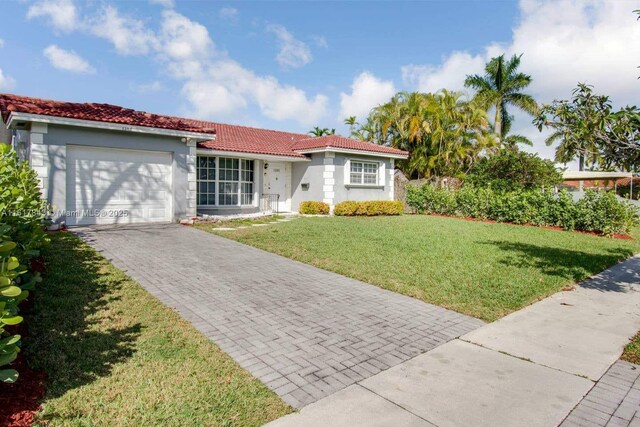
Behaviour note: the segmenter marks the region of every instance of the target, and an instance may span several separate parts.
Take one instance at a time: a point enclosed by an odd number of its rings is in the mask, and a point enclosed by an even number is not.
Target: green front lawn
[[[291,222],[220,232],[220,235],[301,261],[488,321],[492,321],[604,269],[640,251],[640,242],[613,239],[583,234],[530,227],[465,221],[461,219],[430,216],[407,215],[398,217],[348,218],[342,217],[318,218],[301,218]],[[198,226],[206,231],[217,232],[210,227]]]
[[[257,426],[291,412],[292,409],[172,310],[163,305],[132,280],[86,245],[69,233],[51,234],[52,244],[44,252],[48,273],[36,293],[32,314],[26,318],[31,336],[25,340],[25,354],[31,365],[48,373],[47,391],[38,420],[40,424],[72,426]],[[176,293],[181,291],[176,283]]]

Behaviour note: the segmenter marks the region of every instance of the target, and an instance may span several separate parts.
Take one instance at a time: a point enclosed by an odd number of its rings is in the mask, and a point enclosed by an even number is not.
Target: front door
[[[265,185],[264,192],[265,194],[278,195],[278,211],[281,212],[287,211],[287,207],[286,205],[287,199],[286,164],[283,162],[268,162],[268,167],[266,168],[265,179]]]

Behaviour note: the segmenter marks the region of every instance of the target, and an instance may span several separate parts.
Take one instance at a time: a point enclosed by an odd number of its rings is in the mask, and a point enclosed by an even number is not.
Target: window
[[[241,160],[241,205],[249,205],[253,204],[253,191],[254,169],[254,160]]]
[[[202,156],[197,158],[197,204],[205,206],[229,206],[252,205],[254,200],[253,190],[254,186],[254,160]]]
[[[216,205],[216,157],[198,157],[197,162],[197,205]]]
[[[377,185],[379,181],[378,180],[378,174],[379,164],[375,163],[356,161],[350,161],[350,184],[363,185]]]
[[[238,205],[238,191],[239,169],[239,159],[223,158],[219,158],[219,205]]]

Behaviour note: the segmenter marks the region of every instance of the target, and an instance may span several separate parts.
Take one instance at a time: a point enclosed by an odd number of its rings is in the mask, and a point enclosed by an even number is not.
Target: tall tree
[[[486,65],[484,75],[468,75],[465,80],[465,86],[476,90],[475,100],[487,109],[495,108],[495,117],[493,125],[496,133],[501,141],[507,136],[511,126],[513,117],[508,111],[509,106],[513,106],[532,115],[538,114],[538,105],[531,95],[521,92],[531,84],[532,79],[530,75],[518,71],[522,55],[513,55],[510,59],[505,61],[504,54],[491,59]]]
[[[577,158],[579,162],[579,170],[584,170],[585,166],[600,164],[603,160],[600,151],[601,135],[606,126],[607,119],[611,113],[611,104],[608,97],[594,94],[591,86],[581,83],[572,92],[572,98],[568,100],[555,100],[550,104],[542,107],[534,122],[540,131],[546,126],[554,131],[545,141],[548,146],[559,143],[556,149],[555,160],[561,163],[567,163]]]
[[[640,109],[635,106],[627,106],[617,112],[610,114],[606,119],[605,127],[598,131],[599,144],[604,167],[609,168],[613,167],[624,170],[636,172],[640,172]]]
[[[360,139],[373,141],[379,144],[391,146],[405,150],[411,153],[409,159],[398,162],[398,166],[407,174],[416,177],[447,176],[458,176],[465,173],[482,152],[496,149],[499,144],[497,139],[490,130],[486,110],[475,102],[467,100],[461,93],[444,90],[434,94],[399,92],[388,102],[373,109],[365,123],[355,130],[354,136]]]
[[[355,129],[358,124],[356,116],[351,116],[345,119],[344,120],[344,124],[348,125],[349,127],[350,136],[351,135],[353,135]]]

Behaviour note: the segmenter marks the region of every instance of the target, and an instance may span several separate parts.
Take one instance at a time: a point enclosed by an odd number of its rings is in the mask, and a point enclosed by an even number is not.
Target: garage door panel
[[[151,192],[143,190],[122,190],[109,194],[109,189],[102,192],[96,188],[89,197],[80,196],[76,198],[76,204],[83,207],[98,206],[106,206],[116,204],[159,204],[156,202],[164,202],[169,196],[168,192],[164,191],[153,191]]]
[[[153,220],[153,219],[157,219],[159,220],[165,217],[167,212],[163,209],[151,208],[149,210],[149,218]]]
[[[67,146],[67,210],[77,212],[76,216],[69,219],[69,224],[97,224],[171,221],[172,217],[172,160],[171,153],[73,146]]]

